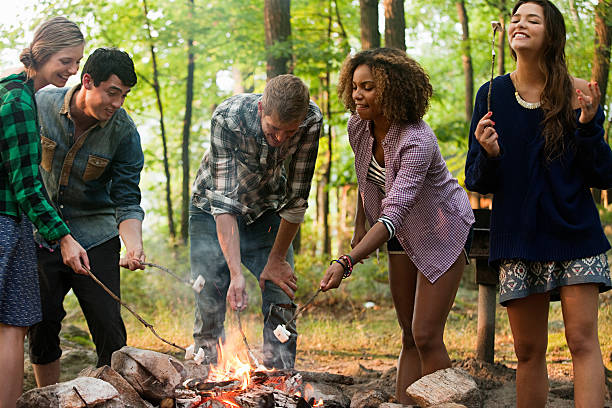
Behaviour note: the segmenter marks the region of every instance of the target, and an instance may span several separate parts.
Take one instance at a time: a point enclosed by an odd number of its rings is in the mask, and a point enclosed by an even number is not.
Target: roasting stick
[[[302,312],[313,302],[317,295],[321,292],[322,288],[319,288],[305,304],[298,308],[290,320],[289,320],[283,324],[279,324],[275,330],[273,331],[275,335],[280,342],[284,343],[289,340],[290,332],[286,329],[286,325],[287,325],[296,319],[298,315]]]
[[[236,309],[236,314],[238,322],[238,326],[244,343],[247,349],[248,356],[250,357],[256,368],[256,369],[260,369],[260,365],[257,359],[254,355],[249,345],[245,334],[242,327],[241,322],[240,311]]]
[[[295,320],[299,314],[303,312],[314,300],[321,291],[323,289],[319,288],[312,296],[307,302],[297,309],[295,313],[291,319],[284,324],[286,325]]]
[[[177,280],[182,283],[188,286],[192,287],[193,290],[200,293],[205,284],[205,280],[200,274],[195,281],[182,278],[174,273],[169,269],[163,266],[154,263],[146,262],[140,262],[141,265],[153,267],[161,270],[167,273],[172,276]]]
[[[495,51],[496,31],[502,29],[501,23],[497,21],[491,21],[491,26],[493,30],[492,43],[492,48],[491,71],[491,75],[488,89],[487,100],[487,111],[490,112],[491,110],[491,100],[492,84],[494,72],[495,58],[496,54]]]
[[[125,303],[118,297],[105,285],[88,269],[84,265],[83,267],[87,272],[92,279],[109,294],[112,298],[118,302],[130,312],[147,328],[159,339],[167,344],[179,349],[185,353],[186,349],[171,342],[166,340],[157,334],[153,326],[146,321],[128,305]]]
[[[172,276],[177,280],[187,285],[191,286],[192,282],[189,281],[180,277],[167,268],[163,266],[154,263],[146,262],[140,262],[141,265],[153,267],[161,270],[167,273]]]

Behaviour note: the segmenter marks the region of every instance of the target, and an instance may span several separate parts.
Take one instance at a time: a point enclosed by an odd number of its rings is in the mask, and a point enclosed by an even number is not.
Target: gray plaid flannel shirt
[[[278,211],[282,218],[292,223],[299,223],[303,221],[315,166],[323,118],[320,109],[311,100],[308,112],[297,133],[281,146],[277,148],[269,146],[263,133],[257,107],[262,94],[239,94],[231,97],[219,105],[215,111],[211,120],[211,142],[209,150],[205,153],[195,179],[192,200],[194,206],[215,216],[219,214],[229,213],[244,217],[248,225],[267,210]]]

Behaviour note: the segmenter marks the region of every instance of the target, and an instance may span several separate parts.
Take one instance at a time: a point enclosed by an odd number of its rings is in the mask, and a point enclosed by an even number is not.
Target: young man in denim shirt
[[[276,368],[292,368],[295,362],[297,333],[294,321],[287,328],[291,334],[289,341],[282,343],[275,337],[273,330],[290,319],[295,311],[294,296],[297,282],[293,268],[293,252],[291,243],[304,217],[316,160],[323,117],[319,109],[310,99],[308,88],[300,79],[292,75],[282,75],[269,80],[263,94],[243,94],[234,96],[221,103],[214,113],[211,122],[211,147],[204,156],[195,180],[190,213],[191,265],[193,279],[201,275],[207,280],[203,290],[196,295],[196,310],[194,337],[196,349],[203,348],[206,353],[206,362],[213,363],[217,360],[215,344],[224,337],[224,324],[227,300],[233,310],[243,310],[248,303],[241,263],[245,265],[259,281],[262,291],[262,310],[264,317],[263,337],[264,365]]]
[[[131,270],[144,269],[140,262],[145,260],[142,241],[142,221],[145,213],[140,206],[139,180],[144,161],[139,134],[133,121],[121,107],[125,98],[137,81],[133,63],[128,54],[117,49],[99,48],[89,57],[82,71],[80,84],[72,88],[43,89],[36,94],[41,132],[42,151],[41,172],[44,184],[52,203],[71,230],[77,241],[87,250],[92,273],[116,294],[120,295],[119,265]],[[71,288],[78,299],[90,329],[98,357],[97,366],[110,365],[111,354],[126,344],[126,332],[120,313],[120,305],[114,300],[90,277],[76,274],[62,262],[59,252],[42,246],[37,250],[43,315],[43,321],[30,328],[29,335],[29,350],[38,386],[53,384],[59,380],[61,351],[59,337],[61,322],[66,314],[63,308],[63,299]],[[120,258],[120,236],[126,248],[125,258]]]

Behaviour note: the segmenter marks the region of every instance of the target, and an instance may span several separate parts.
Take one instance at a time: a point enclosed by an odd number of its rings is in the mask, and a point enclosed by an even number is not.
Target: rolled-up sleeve
[[[308,206],[308,197],[310,193],[311,184],[314,173],[323,118],[317,106],[315,110],[313,117],[314,122],[305,129],[297,149],[289,163],[287,179],[287,202],[279,213],[282,218],[291,223],[302,223]]]
[[[125,144],[121,145],[113,159],[111,168],[112,180],[110,195],[111,199],[116,205],[115,209],[117,224],[129,219],[136,219],[142,221],[145,213],[140,204],[141,200],[141,192],[139,187],[140,175],[144,165],[144,157],[140,141],[140,137],[137,131],[133,131],[125,140]]]

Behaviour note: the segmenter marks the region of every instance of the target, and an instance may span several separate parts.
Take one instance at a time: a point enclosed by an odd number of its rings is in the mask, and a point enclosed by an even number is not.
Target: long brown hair
[[[565,56],[566,30],[563,16],[555,5],[547,0],[519,0],[512,9],[512,16],[522,4],[531,3],[541,6],[544,14],[545,34],[544,42],[545,46],[540,63],[540,67],[545,77],[545,82],[541,97],[541,107],[544,112],[544,118],[542,122],[546,159],[550,161],[561,156],[567,147],[565,138],[567,134],[572,134],[576,126],[576,119],[572,104],[572,98],[574,94],[573,84],[567,68]],[[510,49],[512,57],[515,61],[517,57],[514,50]]]

